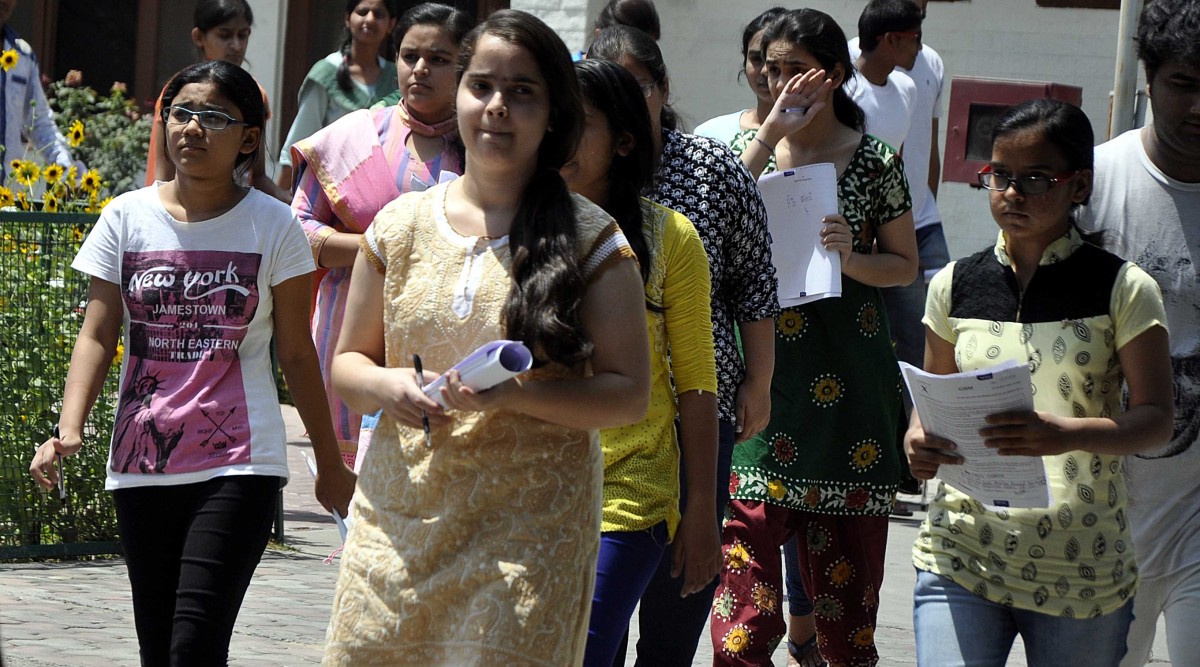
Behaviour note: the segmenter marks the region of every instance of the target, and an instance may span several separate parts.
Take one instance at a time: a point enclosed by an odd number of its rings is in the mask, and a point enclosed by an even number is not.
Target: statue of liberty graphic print
[[[112,470],[119,473],[186,473],[235,464],[250,463],[250,430],[239,350],[261,298],[256,284],[262,256],[256,253],[172,250],[124,253],[121,284],[129,318],[129,347],[122,379],[112,456]]]

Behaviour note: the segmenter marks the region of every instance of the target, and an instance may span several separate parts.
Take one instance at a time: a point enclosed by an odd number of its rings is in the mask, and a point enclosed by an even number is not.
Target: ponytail
[[[861,108],[847,93],[844,83],[832,91],[832,106],[835,117],[840,123],[859,132],[865,132],[865,115]],[[850,72],[847,79],[854,75]]]
[[[587,287],[579,255],[576,212],[573,198],[558,170],[575,154],[583,130],[584,114],[580,89],[569,52],[557,34],[538,18],[519,10],[499,10],[465,36],[460,50],[459,77],[468,68],[480,36],[489,35],[525,50],[538,65],[550,94],[550,125],[538,148],[536,165],[510,227],[509,240],[513,283],[502,314],[506,336],[528,345],[538,359],[573,366],[591,357],[593,345],[582,323],[581,306]]]
[[[350,65],[352,38],[348,29],[347,29],[339,49],[341,55],[341,59],[336,72],[336,81],[338,88],[347,94],[352,95],[354,90],[353,81],[350,74]]]
[[[512,256],[513,283],[503,313],[506,336],[523,341],[540,357],[571,366],[590,358],[593,346],[583,327],[580,310],[586,286],[579,260],[574,205],[569,191],[557,169],[546,168],[538,171],[527,187],[510,230],[509,243]]]

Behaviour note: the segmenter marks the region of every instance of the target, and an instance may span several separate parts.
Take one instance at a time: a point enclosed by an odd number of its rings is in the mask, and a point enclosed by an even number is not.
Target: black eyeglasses
[[[1056,184],[1068,181],[1080,172],[1078,170],[1055,176],[1035,175],[1015,176],[999,172],[993,171],[989,165],[978,171],[978,181],[980,186],[990,191],[1005,191],[1011,186],[1021,195],[1034,195],[1046,193]]]
[[[195,111],[179,106],[171,106],[163,109],[163,119],[165,123],[177,125],[187,125],[194,117],[202,128],[209,130],[222,130],[233,124],[244,124],[246,123],[222,112],[210,110]]]

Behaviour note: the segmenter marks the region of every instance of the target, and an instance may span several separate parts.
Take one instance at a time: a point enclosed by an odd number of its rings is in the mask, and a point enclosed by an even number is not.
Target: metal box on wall
[[[991,135],[996,121],[1012,106],[1031,99],[1054,98],[1079,106],[1082,101],[1082,87],[1055,83],[964,77],[953,77],[952,81],[942,179],[947,182],[977,183],[977,172],[989,161],[991,152]]]

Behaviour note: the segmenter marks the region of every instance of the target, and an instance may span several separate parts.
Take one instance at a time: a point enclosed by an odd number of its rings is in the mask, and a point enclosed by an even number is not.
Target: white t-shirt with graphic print
[[[1124,459],[1130,493],[1130,519],[1143,577],[1165,576],[1200,562],[1200,433],[1200,264],[1200,183],[1183,183],[1162,172],[1148,157],[1142,141],[1142,132],[1154,130],[1135,128],[1096,148],[1093,188],[1089,204],[1080,211],[1080,227],[1103,232],[1102,245],[1141,267],[1157,282],[1161,290],[1167,319],[1175,394],[1174,434],[1169,444]]]
[[[288,206],[252,188],[229,212],[205,221],[185,223],[174,219],[161,203],[157,184],[117,197],[106,208],[72,264],[76,270],[120,286],[123,301],[124,355],[121,363],[119,396],[109,458],[106,489],[194,483],[225,475],[258,474],[287,478],[286,437],[270,360],[270,343],[273,332],[272,287],[316,268],[305,235]]]

